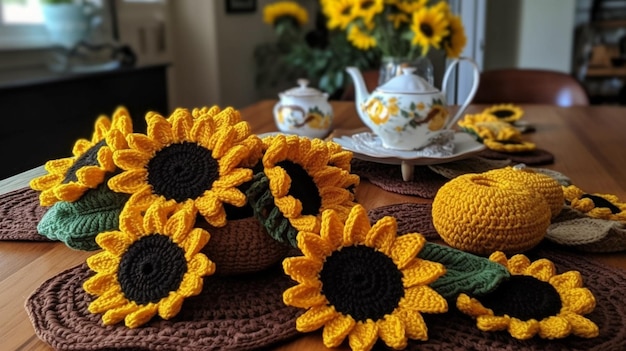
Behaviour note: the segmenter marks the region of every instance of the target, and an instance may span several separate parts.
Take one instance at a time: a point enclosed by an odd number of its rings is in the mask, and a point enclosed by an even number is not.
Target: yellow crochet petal
[[[324,204],[328,206],[336,204],[340,204],[350,200],[352,194],[347,190],[343,188],[337,187],[325,187],[323,188],[318,185],[320,195],[324,201]]]
[[[589,289],[585,288],[573,288],[568,290],[567,290],[560,293],[561,298],[563,305],[562,311],[566,311],[576,313],[581,315],[589,313],[595,308],[596,302],[595,298]]]
[[[323,260],[333,252],[334,248],[329,245],[325,240],[318,235],[314,233],[304,232],[300,232],[297,237],[298,242],[298,246],[301,250],[305,256]]]
[[[170,118],[170,122],[172,126],[172,134],[175,142],[182,142],[190,139],[191,135],[191,129],[193,125],[193,119],[190,113],[185,109],[178,108],[174,113],[172,117]]]
[[[521,254],[518,254],[513,256],[509,259],[507,267],[508,269],[511,274],[524,274],[525,270],[530,266],[530,260],[525,256]]]
[[[437,262],[419,259],[414,259],[402,269],[403,277],[403,285],[406,287],[410,287],[418,285],[426,285],[430,284],[446,273],[445,266]]]
[[[406,347],[407,343],[407,339],[404,324],[401,319],[393,314],[390,314],[385,316],[382,320],[376,321],[379,328],[379,334],[381,338],[385,343],[388,346],[395,349],[401,349]]]
[[[100,184],[104,181],[105,171],[96,166],[86,166],[79,169],[76,173],[77,178],[80,183],[96,188],[95,187]]]
[[[278,206],[283,214],[287,218],[294,218],[300,216],[302,209],[302,205],[301,201],[291,196],[285,196],[274,199],[274,203]]]
[[[119,308],[128,304],[128,302],[123,296],[118,289],[113,289],[106,291],[93,301],[89,304],[88,309],[91,313],[101,313],[108,310],[115,309]],[[124,317],[122,316],[118,321]]]
[[[418,285],[410,288],[406,288],[404,297],[400,300],[399,305],[404,309],[428,313],[441,313],[446,312],[448,308],[446,300],[434,290],[428,286],[422,285]]]
[[[209,259],[206,255],[202,254],[195,254],[193,258],[189,260],[188,265],[188,270],[199,276],[206,276],[211,275],[215,273],[216,266],[214,262]],[[200,280],[201,285],[202,284],[203,280]],[[197,293],[201,293],[198,290]]]
[[[102,320],[105,325],[112,325],[117,323],[121,321],[130,313],[134,312],[140,307],[135,304],[136,303],[130,303],[126,303],[122,305],[106,310],[102,317]],[[95,311],[91,313],[96,313]]]
[[[428,330],[425,322],[421,314],[417,312],[407,310],[403,308],[397,308],[396,314],[404,323],[406,334],[408,338],[415,340],[428,340]]]
[[[124,232],[118,231],[102,232],[96,236],[96,241],[99,246],[105,250],[116,256],[119,256],[124,253],[127,249],[136,239],[135,237]]]
[[[355,351],[366,350],[371,350],[378,338],[378,325],[370,320],[368,320],[364,322],[357,322],[352,331],[349,335],[349,343],[351,350]]]
[[[283,168],[279,167],[275,167],[271,168],[266,168],[264,171],[266,175],[270,181],[270,190],[272,194],[275,198],[286,196],[291,185],[291,180],[286,172]]]
[[[102,251],[91,256],[86,259],[87,264],[93,271],[104,274],[114,274],[117,270],[120,258],[106,251]]]
[[[305,333],[314,331],[320,328],[326,324],[326,323],[335,318],[339,315],[332,306],[327,306],[323,305],[321,306],[313,306],[300,316],[296,319],[296,329],[301,332]]]
[[[408,234],[397,237],[393,242],[391,248],[391,257],[400,270],[402,269],[414,259],[423,247],[426,241],[424,237],[421,234],[413,233],[412,234]]]
[[[489,260],[500,264],[506,267],[507,267],[508,263],[508,259],[505,253],[501,251],[497,251],[495,252],[494,252],[489,256]]]
[[[320,232],[322,239],[328,243],[331,248],[336,249],[343,245],[343,231],[344,227],[342,222],[337,215],[335,211],[324,211],[322,214],[322,226]]]
[[[533,319],[526,321],[522,321],[516,318],[511,318],[508,330],[511,335],[512,336],[517,339],[524,340],[531,338],[538,333],[539,329],[539,322]]]
[[[324,327],[322,335],[324,345],[327,347],[338,347],[353,329],[356,323],[352,317],[341,314],[338,314],[337,317],[328,322]]]
[[[508,329],[512,319],[508,316],[480,315],[476,317],[476,324],[478,328],[483,331],[497,331],[504,330]]]
[[[158,312],[159,316],[166,320],[171,318],[178,314],[181,308],[184,301],[184,297],[173,291],[169,295],[160,301],[158,305]]]
[[[561,292],[569,289],[583,287],[583,280],[581,274],[577,271],[569,271],[562,274],[554,276],[550,278],[549,283],[557,289],[557,291]]]
[[[94,132],[92,136],[92,142],[96,143],[104,138],[104,137],[111,127],[111,122],[109,118],[103,115],[98,117],[95,122],[94,128]]]
[[[128,136],[127,140],[130,147],[136,150],[137,152],[145,154],[147,156],[152,155],[161,148],[161,145],[147,136],[146,135],[135,133],[137,134],[132,134]]]
[[[75,163],[75,159],[70,157],[71,158],[65,158],[47,161],[44,166],[45,170],[46,170],[50,173],[62,174],[64,175],[69,168]]]
[[[377,249],[389,256],[391,253],[391,247],[397,236],[397,224],[395,218],[391,217],[384,217],[376,222],[368,233],[365,239],[365,243],[366,245]]]
[[[303,231],[317,233],[320,231],[320,222],[317,217],[310,215],[302,215],[299,217],[289,219],[290,223],[295,229],[299,231]]]
[[[238,189],[234,187],[230,188],[220,189],[213,189],[213,191],[216,195],[219,200],[226,203],[239,207],[245,206],[247,199],[245,194],[244,194]]]
[[[125,149],[116,151],[113,158],[116,165],[120,168],[126,170],[143,169],[144,165],[147,165],[151,157],[151,154],[146,153],[132,149]]]
[[[183,247],[185,251],[185,259],[189,260],[201,250],[208,242],[210,238],[210,234],[205,230],[198,228],[194,228],[189,232],[187,237],[183,244]]]
[[[115,287],[118,283],[116,278],[114,275],[104,274],[96,274],[86,280],[83,284],[83,289],[88,293],[94,295],[101,295],[110,290],[115,289]]]
[[[470,297],[462,292],[457,298],[456,305],[459,310],[464,313],[468,315],[473,317],[493,315],[491,309],[486,308],[476,299]]]
[[[157,314],[158,309],[158,305],[153,303],[149,303],[144,306],[140,306],[139,308],[132,312],[126,315],[126,317],[124,318],[126,326],[132,329],[140,326],[148,322],[151,318]]]
[[[166,119],[161,116],[155,115],[151,115],[149,122],[147,117],[146,119],[148,123],[147,132],[149,137],[157,142],[162,145],[170,145],[173,141],[173,136],[170,123]]]
[[[107,172],[111,172],[115,171],[117,167],[114,163],[113,158],[113,151],[108,147],[103,147],[98,150],[97,157],[97,162],[102,167],[95,167],[100,169],[104,175],[105,170]]]
[[[74,145],[72,150],[72,154],[75,156],[79,156],[83,154],[92,147],[93,147],[93,143],[90,141],[86,139],[81,138],[76,141]]]
[[[84,186],[76,183],[70,183],[68,184],[62,184],[54,188],[54,193],[56,197],[60,200],[69,202],[73,202],[79,199],[84,193],[88,189]]]
[[[554,276],[556,272],[556,268],[552,262],[546,259],[540,259],[533,262],[528,267],[524,272],[524,274],[532,276],[542,281],[547,282],[550,278]]]
[[[599,334],[599,328],[595,323],[588,319],[580,315],[573,313],[562,313],[561,316],[566,319],[570,323],[571,327],[571,332],[575,335],[580,337],[589,338],[597,337]]]
[[[145,169],[135,169],[137,170],[132,170],[121,173],[109,179],[108,184],[109,188],[116,192],[120,192],[130,194],[136,193],[140,190],[145,189],[150,187],[146,182],[148,174]]]
[[[177,291],[182,297],[188,297],[196,295],[200,293],[202,289],[203,285],[203,278],[205,272],[189,272],[185,273]],[[207,262],[209,262],[205,255],[196,255],[194,264],[197,268],[201,268],[203,266],[208,268]]]
[[[539,337],[547,339],[556,339],[565,337],[570,334],[571,330],[571,326],[569,322],[565,319],[559,316],[552,316],[547,318],[546,318],[539,322]]]
[[[288,288],[283,294],[283,301],[288,305],[301,308],[307,308],[311,306],[316,306],[325,305],[327,301],[326,297],[321,294],[321,288],[320,284],[313,283],[309,284],[301,284]]]
[[[367,235],[371,229],[371,226],[366,211],[363,206],[357,205],[352,208],[345,223],[343,235],[343,245],[346,246],[353,244],[364,243]]]
[[[217,180],[213,182],[213,187],[218,188],[225,188],[234,187],[252,179],[252,170],[243,168],[238,168],[233,170],[229,173],[222,176]]]
[[[32,179],[29,184],[32,189],[41,191],[44,190],[49,189],[61,182],[65,176],[58,174],[47,174],[40,177]]]
[[[292,257],[284,259],[282,264],[285,273],[291,277],[294,280],[300,283],[306,283],[314,281],[317,277],[323,266],[322,262],[320,260],[316,260],[303,256],[296,257]]]
[[[228,150],[232,145],[236,136],[236,132],[231,128],[233,127],[225,126],[216,132],[210,142],[210,146],[212,149],[212,156],[217,159],[225,155]]]
[[[54,189],[47,189],[49,190],[45,190],[40,194],[39,198],[41,206],[51,206],[55,204],[58,200],[55,194],[54,193]]]
[[[202,117],[195,122],[190,134],[191,134],[191,138],[204,147],[208,147],[211,138],[215,131],[215,121],[211,118]]]
[[[193,206],[191,201],[187,201],[181,210],[173,214],[167,221],[163,232],[168,234],[176,244],[177,243],[180,247],[182,244],[193,227],[195,223],[196,210]]]
[[[143,219],[143,226],[146,234],[166,234],[167,232],[165,228],[168,219],[168,215],[172,212],[172,207],[176,204],[172,201],[162,202],[158,200],[154,203],[145,211]]]

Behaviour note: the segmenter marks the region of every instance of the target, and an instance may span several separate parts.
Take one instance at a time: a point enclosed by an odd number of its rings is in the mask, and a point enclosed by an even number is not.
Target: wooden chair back
[[[478,104],[531,103],[556,105],[565,107],[572,106],[589,106],[589,98],[583,86],[573,76],[560,72],[547,70],[529,69],[499,69],[497,70],[489,70],[481,72],[479,88],[472,102]]]

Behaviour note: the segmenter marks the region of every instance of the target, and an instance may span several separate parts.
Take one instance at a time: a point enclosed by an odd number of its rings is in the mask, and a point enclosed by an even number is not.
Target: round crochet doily
[[[42,241],[51,241],[47,237],[38,233],[37,228],[38,223],[46,212],[48,208],[40,206],[38,193],[28,187],[25,187],[0,195],[0,240]]]

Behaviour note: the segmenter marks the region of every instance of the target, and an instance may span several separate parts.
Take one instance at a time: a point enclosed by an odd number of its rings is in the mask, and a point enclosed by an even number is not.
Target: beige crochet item
[[[561,213],[548,228],[545,238],[559,244],[573,247],[581,251],[594,252],[616,252],[626,250],[626,226],[618,221],[607,220],[587,217],[583,213],[566,206]]]

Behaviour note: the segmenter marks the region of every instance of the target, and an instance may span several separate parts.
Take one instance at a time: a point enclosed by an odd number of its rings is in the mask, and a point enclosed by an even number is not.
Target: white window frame
[[[0,6],[0,50],[33,49],[50,47],[51,43],[45,28],[44,24],[6,24],[2,22],[2,6]],[[0,0],[1,3],[4,0]]]

